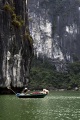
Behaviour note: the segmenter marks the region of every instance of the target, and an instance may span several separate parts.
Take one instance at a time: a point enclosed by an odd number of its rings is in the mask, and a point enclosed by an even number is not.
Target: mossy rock
[[[33,44],[33,40],[30,34],[29,33],[25,33],[25,35],[23,37],[24,40],[28,40],[31,46]]]
[[[14,12],[11,16],[12,19],[16,19],[16,14]]]
[[[17,28],[23,27],[22,26],[21,22],[19,22],[19,21],[15,19],[12,21],[12,25]]]
[[[24,23],[24,22],[21,17],[22,16],[16,16],[16,18],[21,24],[22,26]]]
[[[11,21],[12,25],[16,28],[21,28],[23,26],[24,22],[21,17],[22,16],[17,16],[14,10],[15,10],[14,7],[9,4],[5,4],[3,8],[5,11],[10,13],[11,14],[11,18],[12,20]]]
[[[14,12],[14,7],[13,7],[9,4],[5,4],[3,8],[4,10],[11,13],[12,15]]]

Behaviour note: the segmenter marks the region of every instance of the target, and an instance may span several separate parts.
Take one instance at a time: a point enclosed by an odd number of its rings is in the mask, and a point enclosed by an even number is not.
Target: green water
[[[31,98],[23,99],[18,98],[14,95],[0,95],[0,120],[80,120],[80,92],[74,91],[76,92],[71,91],[65,92],[60,92],[54,91],[56,92],[52,91],[54,92],[49,92],[51,93],[44,98],[40,98],[34,99],[35,98],[29,99]]]

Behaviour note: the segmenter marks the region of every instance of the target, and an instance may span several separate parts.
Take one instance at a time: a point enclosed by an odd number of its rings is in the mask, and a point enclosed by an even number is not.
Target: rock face
[[[30,19],[29,23],[30,25],[31,33],[34,39],[34,43],[35,51],[38,55],[41,54],[44,56],[45,55],[50,58],[56,61],[56,60],[60,62],[60,61],[64,63],[69,62],[77,61],[80,60],[80,23],[80,1],[78,0],[58,0],[29,0],[29,15]]]
[[[25,85],[26,86],[28,82],[29,78],[30,65],[31,65],[32,54],[33,48],[32,43],[32,39],[29,32],[28,25],[27,4],[27,0],[0,0],[0,87],[4,87],[12,85],[14,87],[21,87]]]

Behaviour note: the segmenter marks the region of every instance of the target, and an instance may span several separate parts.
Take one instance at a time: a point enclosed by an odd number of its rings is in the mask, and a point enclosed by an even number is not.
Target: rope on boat
[[[13,90],[12,90],[10,86],[6,88],[9,89],[15,94],[17,93]]]

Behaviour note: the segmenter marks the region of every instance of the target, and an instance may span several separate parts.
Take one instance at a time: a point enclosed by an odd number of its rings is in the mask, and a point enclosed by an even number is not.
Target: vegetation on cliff
[[[7,3],[3,6],[3,10],[4,10],[8,13],[6,14],[10,14],[11,18],[11,22],[13,26],[17,28],[21,28],[24,23],[24,22],[21,17],[22,16],[17,16],[15,12],[15,10],[14,3],[10,4],[11,3]]]
[[[31,78],[30,78],[31,80],[29,84],[30,86],[30,88],[35,89],[40,89],[44,88],[53,89],[65,89],[69,90],[74,89],[77,87],[78,88],[80,88],[80,62],[71,63],[67,65],[67,71],[65,72],[57,72],[54,65],[53,65],[47,61],[43,62],[41,61],[43,60],[37,59],[36,62],[38,64],[33,64],[31,71]]]

